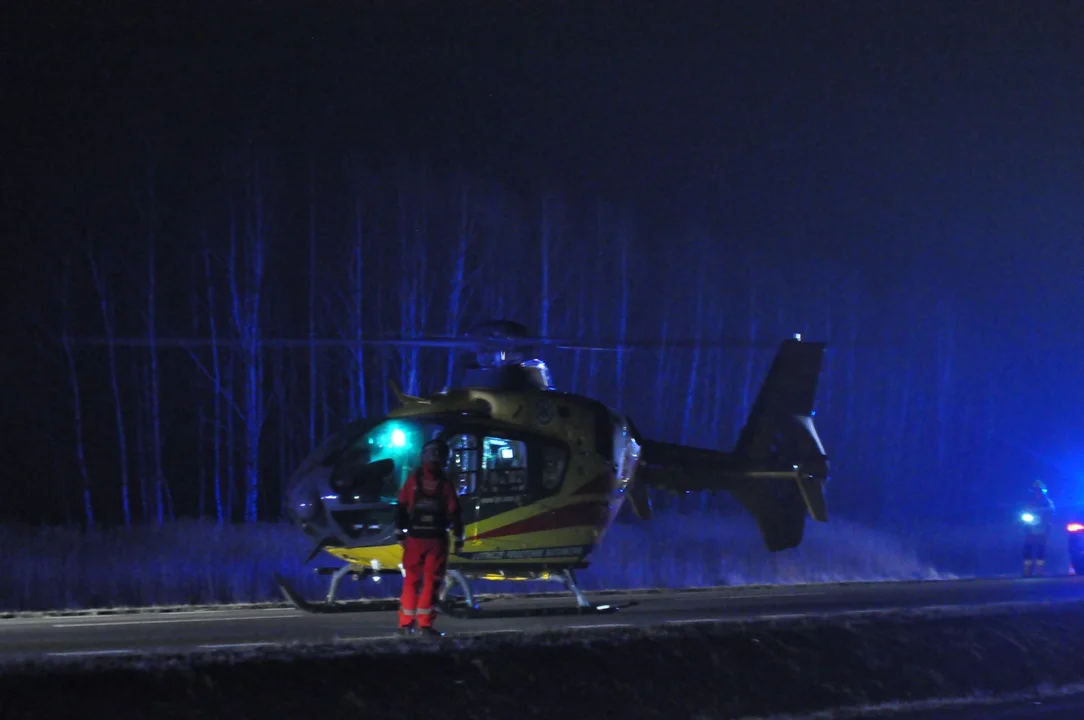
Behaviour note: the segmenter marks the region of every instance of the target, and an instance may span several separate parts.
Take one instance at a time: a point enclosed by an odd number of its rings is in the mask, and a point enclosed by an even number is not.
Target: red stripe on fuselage
[[[608,519],[608,503],[595,501],[565,506],[552,511],[546,512],[481,533],[476,536],[478,540],[526,533],[558,530],[578,526],[588,526],[601,527],[605,525]]]

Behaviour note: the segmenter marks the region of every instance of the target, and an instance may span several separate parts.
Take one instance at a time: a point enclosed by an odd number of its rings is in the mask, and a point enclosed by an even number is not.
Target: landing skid
[[[328,592],[324,601],[311,601],[306,599],[278,573],[274,573],[274,578],[285,599],[295,607],[301,611],[319,614],[384,611],[397,609],[398,605],[398,598],[349,601],[338,601],[334,598],[344,577],[352,575],[359,580],[375,573],[367,568],[359,568],[348,564],[330,572],[332,577]]]
[[[615,612],[623,607],[613,604],[599,604],[591,603],[584,594],[577,583],[574,570],[568,569],[560,572],[554,577],[537,579],[553,579],[561,582],[565,589],[572,593],[576,601],[575,607],[562,606],[545,608],[486,610],[482,609],[474,596],[468,576],[458,570],[450,570],[447,575],[448,581],[443,586],[438,599],[438,609],[443,613],[457,618],[500,617],[514,617],[577,613],[581,614],[592,613],[606,614]],[[451,591],[456,585],[464,591],[462,599],[454,600],[449,598]]]
[[[450,569],[438,595],[437,611],[450,616],[465,619],[483,617],[537,615],[578,613],[583,614],[591,613],[606,614],[615,612],[624,607],[613,604],[596,604],[589,601],[578,585],[574,571],[570,569],[562,571],[552,578],[560,582],[575,597],[576,607],[563,606],[548,608],[493,611],[483,611],[473,590],[469,577],[459,570]],[[332,575],[325,601],[311,601],[306,599],[281,576],[275,572],[274,578],[285,599],[300,611],[316,614],[322,614],[394,610],[398,608],[398,598],[352,601],[337,601],[335,597],[343,578],[352,575],[359,580],[372,576],[378,580],[379,576],[368,568],[348,564],[332,571],[320,569],[322,573]],[[451,597],[453,588],[458,588],[461,593],[460,597]]]

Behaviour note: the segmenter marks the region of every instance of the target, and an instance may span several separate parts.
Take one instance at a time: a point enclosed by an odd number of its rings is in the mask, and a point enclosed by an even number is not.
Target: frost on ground
[[[0,577],[0,611],[276,602],[283,600],[272,578],[275,571],[289,578],[306,597],[321,598],[327,590],[328,577],[313,573],[313,567],[341,564],[325,554],[307,566],[301,565],[313,542],[287,523],[219,527],[213,523],[190,521],[159,527],[107,531],[86,536],[72,530],[5,526],[0,529],[0,552],[5,559],[5,571]],[[1017,570],[1019,551],[1011,534],[995,527],[978,534],[940,528],[916,529],[891,533],[836,519],[827,524],[810,523],[802,547],[775,555],[764,550],[758,530],[748,517],[726,517],[702,513],[660,515],[651,521],[614,525],[604,538],[589,569],[580,573],[581,584],[588,590],[818,582],[948,578]],[[381,583],[344,581],[340,598],[397,596],[400,582],[392,578]],[[478,592],[532,592],[558,589],[554,584],[479,582]]]
[[[1047,701],[1084,695],[1084,682],[1055,686],[1045,683],[1025,691],[1000,694],[989,691],[977,692],[965,697],[939,698],[918,701],[881,703],[874,705],[843,707],[802,714],[773,715],[762,720],[852,720],[856,718],[879,718],[886,720],[914,714],[963,709],[969,709],[974,716],[981,716],[981,708],[1033,701]]]
[[[1084,658],[1074,651],[1084,639],[1084,601],[990,610],[969,614],[957,609],[931,613],[912,611],[640,629],[607,629],[585,634],[561,631],[514,638],[491,636],[464,641],[382,641],[367,647],[311,647],[246,654],[243,658],[214,654],[139,665],[117,659],[58,667],[30,666],[0,675],[0,715],[46,718],[107,714],[114,720],[147,716],[217,718],[258,717],[321,718],[346,714],[371,718],[413,717],[456,718],[560,717],[606,710],[608,716],[627,718],[710,718],[792,716],[837,708],[874,707],[994,693],[1020,693],[1084,682]],[[124,689],[123,702],[117,703],[116,688]]]

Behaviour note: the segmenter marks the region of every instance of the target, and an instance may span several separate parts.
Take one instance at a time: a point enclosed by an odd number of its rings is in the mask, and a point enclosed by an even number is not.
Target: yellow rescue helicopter
[[[476,327],[467,337],[374,341],[367,344],[471,349],[475,355],[454,386],[424,397],[406,395],[392,384],[399,405],[382,417],[354,421],[314,450],[290,478],[287,488],[287,515],[317,544],[308,561],[323,551],[345,562],[339,569],[320,568],[332,577],[325,602],[308,602],[281,577],[275,576],[285,597],[300,609],[316,612],[331,610],[341,579],[401,573],[401,547],[395,539],[395,499],[427,440],[440,438],[451,448],[447,471],[458,487],[466,533],[463,551],[452,555],[440,600],[451,608],[450,591],[458,586],[467,611],[477,610],[471,580],[560,580],[574,596],[581,610],[597,609],[578,587],[575,572],[584,569],[627,497],[637,517],[650,518],[649,486],[677,492],[726,490],[755,518],[768,550],[775,552],[797,547],[802,541],[806,516],[827,521],[823,489],[828,476],[828,461],[812,420],[825,343],[782,340],[733,451],[723,452],[643,438],[630,418],[589,397],[555,389],[547,367],[533,352],[541,346],[598,350],[595,346],[529,337],[522,324],[495,320]]]

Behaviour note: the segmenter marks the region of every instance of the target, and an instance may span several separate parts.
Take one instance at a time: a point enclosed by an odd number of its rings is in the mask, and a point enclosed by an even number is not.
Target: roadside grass
[[[283,600],[272,576],[278,571],[306,596],[318,600],[326,593],[328,577],[315,574],[312,568],[340,564],[325,554],[306,566],[302,564],[313,543],[288,523],[217,527],[215,523],[189,520],[158,527],[109,530],[88,534],[64,528],[0,527],[0,554],[6,566],[0,577],[0,610],[9,611],[270,602]],[[809,523],[804,543],[796,550],[773,554],[764,550],[757,528],[748,517],[724,518],[706,513],[668,513],[643,523],[614,524],[596,551],[591,567],[578,575],[586,590],[949,578],[1014,573],[1019,571],[1019,538],[1003,527],[966,528],[913,525],[905,531],[889,532],[838,519],[827,524]],[[380,582],[343,582],[340,599],[397,596],[401,584],[394,578]],[[504,592],[560,590],[556,583],[477,582],[477,592]],[[1064,572],[1067,566],[1062,535],[1054,535],[1050,547],[1051,572]]]

